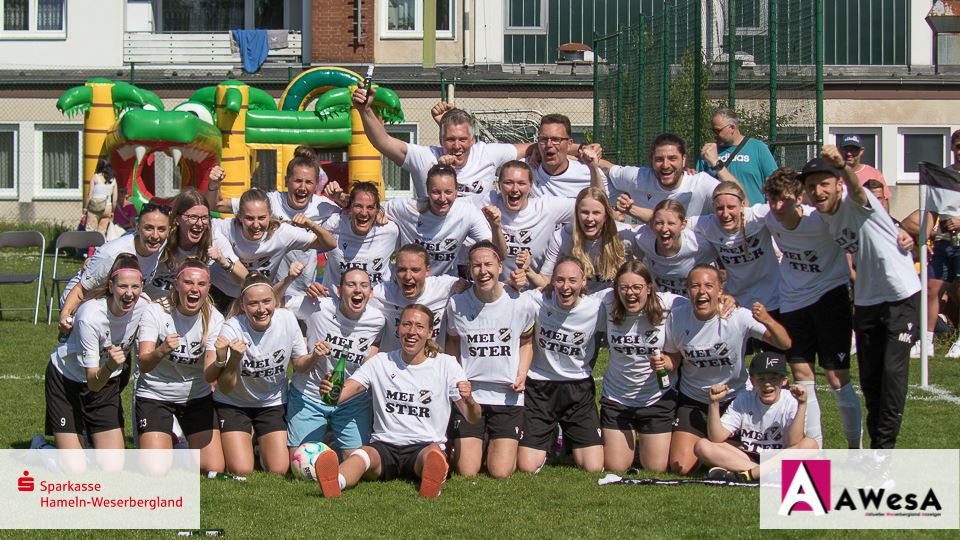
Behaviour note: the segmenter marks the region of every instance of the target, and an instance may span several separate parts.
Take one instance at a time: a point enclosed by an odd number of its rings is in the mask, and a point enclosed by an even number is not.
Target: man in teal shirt
[[[707,172],[718,178],[721,170],[725,168],[737,179],[745,190],[750,204],[756,204],[765,202],[762,189],[765,178],[778,168],[773,156],[766,144],[757,139],[745,137],[739,130],[739,120],[733,109],[721,108],[716,111],[712,117],[712,126],[716,142],[705,144],[701,152],[702,156],[697,162],[696,170]],[[731,162],[731,154],[735,154]]]

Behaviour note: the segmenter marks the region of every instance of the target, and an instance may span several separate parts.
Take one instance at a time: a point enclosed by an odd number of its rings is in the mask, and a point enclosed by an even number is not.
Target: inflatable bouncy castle
[[[268,151],[276,152],[277,188],[282,190],[285,164],[291,160],[296,146],[303,144],[319,149],[347,149],[346,179],[350,181],[372,181],[383,187],[380,155],[365,136],[358,112],[350,107],[350,95],[363,77],[349,70],[333,67],[317,67],[304,72],[291,81],[277,102],[266,92],[234,80],[199,89],[185,102],[168,111],[156,94],[130,84],[98,78],[67,91],[57,102],[57,108],[66,115],[84,114],[84,201],[87,197],[87,180],[93,175],[99,156],[108,156],[120,182],[137,208],[155,199],[154,164],[156,151],[169,155],[180,172],[180,189],[191,185],[204,192],[210,169],[219,163],[228,174],[221,188],[222,197],[237,197],[250,186],[250,180],[257,167],[257,152]],[[401,122],[404,116],[398,98],[392,90],[375,85],[373,108],[384,122]]]

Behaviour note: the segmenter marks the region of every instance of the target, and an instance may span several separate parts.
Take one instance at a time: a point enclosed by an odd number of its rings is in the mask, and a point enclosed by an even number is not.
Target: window
[[[899,128],[898,133],[898,154],[899,158],[898,169],[899,179],[914,182],[918,181],[919,161],[926,161],[941,166],[947,163],[949,128]]]
[[[506,31],[513,34],[547,33],[547,2],[543,0],[505,0],[506,24]]]
[[[411,176],[409,172],[403,169],[385,157],[382,161],[382,172],[384,183],[384,187],[386,198],[408,197],[413,195],[414,191],[411,182]],[[395,124],[387,126],[387,130],[390,135],[407,143],[417,143],[417,127],[414,125]]]
[[[915,173],[919,172],[919,161],[926,161],[943,167],[944,162],[944,136],[940,134],[904,134],[903,141],[904,172]]]
[[[40,155],[40,180],[41,190],[51,194],[76,195],[80,193],[80,178],[81,164],[80,141],[81,132],[79,126],[75,128],[63,126],[46,128],[38,127],[41,150]]]
[[[152,153],[154,161],[154,179],[153,192],[155,196],[162,198],[171,198],[176,196],[179,192],[181,184],[181,172],[180,167],[175,167],[173,158],[162,151],[157,151]]]
[[[423,0],[388,0],[381,3],[381,12],[383,23],[383,29],[381,36],[385,38],[420,38],[423,34]],[[454,22],[453,16],[454,10],[454,0],[437,0],[436,19],[436,25],[437,37],[452,39]]]
[[[768,2],[759,0],[740,0],[733,5],[736,12],[736,17],[735,21],[736,27],[735,31],[737,36],[743,36],[766,35],[767,31],[768,7]]]
[[[158,22],[158,28],[164,32],[183,32],[228,31],[234,29],[244,28],[244,0],[159,0],[154,3],[154,10],[159,12],[155,18]]]
[[[17,130],[0,126],[0,196],[17,196]]]
[[[873,133],[864,133],[857,131],[846,130],[848,131],[838,132],[835,134],[836,140],[836,144],[839,148],[846,136],[855,135],[859,137],[864,151],[860,158],[860,162],[873,167],[878,168],[879,157],[877,153],[877,135]]]
[[[13,33],[4,37],[21,37],[16,34],[24,34],[24,37],[65,37],[65,0],[0,0],[3,13],[3,20],[2,33]]]

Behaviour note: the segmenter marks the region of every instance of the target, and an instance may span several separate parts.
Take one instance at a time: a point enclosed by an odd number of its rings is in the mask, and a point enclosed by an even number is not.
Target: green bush
[[[37,231],[44,235],[46,246],[46,252],[52,254],[55,244],[56,238],[62,233],[68,231],[75,230],[76,225],[64,223],[36,222],[20,222],[4,221],[0,220],[0,232],[15,231]]]

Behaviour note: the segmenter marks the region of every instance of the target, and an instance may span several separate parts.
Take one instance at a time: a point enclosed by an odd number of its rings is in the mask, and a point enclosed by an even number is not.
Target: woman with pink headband
[[[79,449],[85,446],[81,434],[86,432],[95,449],[124,449],[124,442],[121,391],[129,375],[129,367],[125,365],[126,355],[134,341],[141,317],[149,303],[141,297],[143,277],[136,255],[122,252],[116,257],[103,288],[91,290],[90,298],[77,309],[75,328],[66,341],[60,343],[52,355],[45,374],[46,434],[54,436],[56,446],[61,449]]]
[[[215,340],[219,336],[224,319],[209,299],[210,277],[207,263],[192,255],[182,262],[173,280],[174,288],[167,297],[149,305],[140,321],[138,363],[140,375],[137,379],[134,392],[140,449],[173,449],[174,417],[185,435],[190,448],[200,450],[200,467],[202,471],[223,471],[224,461],[210,384],[204,375],[213,371],[216,358]]]
[[[289,467],[285,413],[288,383],[287,367],[292,360],[298,365],[323,359],[331,351],[325,341],[319,341],[309,353],[296,318],[291,311],[281,308],[270,277],[252,271],[244,281],[238,298],[234,303],[215,343],[216,357],[211,369],[204,372],[208,382],[218,382],[213,398],[219,419],[226,469],[233,473],[246,474],[254,470],[253,433],[257,438],[263,470],[285,475]]]

